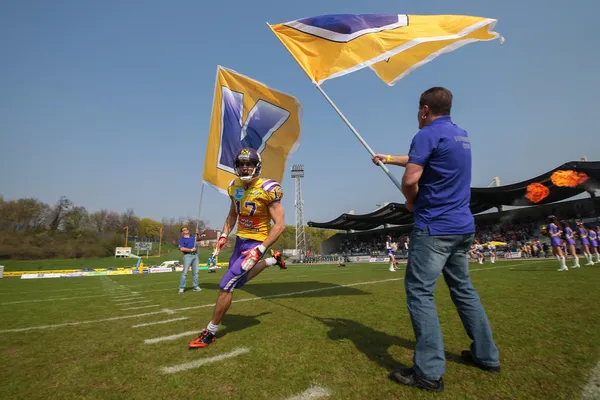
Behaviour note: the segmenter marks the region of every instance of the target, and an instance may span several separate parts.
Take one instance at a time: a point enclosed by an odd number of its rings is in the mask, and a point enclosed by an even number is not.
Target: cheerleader
[[[494,244],[490,243],[491,244],[488,244],[489,255],[490,257],[490,261],[492,264],[495,263],[496,257],[496,248]]]
[[[588,231],[584,226],[582,221],[578,221],[576,222],[579,235],[582,253],[588,262],[584,265],[594,265],[592,259],[592,255],[590,251],[590,242],[588,238]]]
[[[475,252],[478,259],[479,264],[483,264],[484,258],[483,250],[483,246],[480,244],[479,244],[478,240],[475,240]]]
[[[588,234],[590,241],[590,249],[593,255],[594,254],[595,254],[597,263],[600,263],[600,255],[598,249],[598,244],[600,237],[599,232],[600,234],[600,226],[597,227],[597,233],[593,228],[589,230]]]
[[[563,251],[561,237],[561,232],[558,227],[558,219],[554,216],[548,216],[549,221],[548,230],[551,242],[552,254],[556,257],[559,262],[560,268],[558,271],[565,271],[567,270],[565,253]]]
[[[397,250],[397,246],[393,242],[392,237],[388,235],[387,237],[386,246],[387,253],[390,258],[390,266],[389,271],[394,272],[398,269],[397,264],[397,262],[395,258],[395,246]]]
[[[576,243],[574,239],[573,232],[569,225],[564,219],[561,223],[562,223],[564,236],[566,241],[567,253],[573,256],[574,260],[574,264],[571,268],[580,268],[579,259],[576,253],[575,244]]]

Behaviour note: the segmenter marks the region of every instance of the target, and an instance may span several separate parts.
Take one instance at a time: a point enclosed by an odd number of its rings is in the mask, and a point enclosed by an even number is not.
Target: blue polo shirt
[[[470,209],[471,169],[472,164],[470,142],[467,132],[455,125],[449,116],[443,116],[438,118],[422,129],[416,134],[412,141],[409,153],[409,163],[413,163],[424,167],[423,173],[418,183],[419,188],[414,208],[414,228],[427,231],[432,235],[470,234],[475,232],[474,219]]]
[[[181,237],[178,244],[179,248],[183,248],[182,247],[190,249],[195,247],[195,235],[190,235],[190,237],[189,238]]]

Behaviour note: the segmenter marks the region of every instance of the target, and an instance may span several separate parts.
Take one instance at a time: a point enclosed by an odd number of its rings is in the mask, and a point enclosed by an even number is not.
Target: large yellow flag
[[[417,68],[443,54],[475,41],[486,41],[499,38],[503,41],[499,34],[492,31],[498,20],[472,16],[450,15],[396,15],[374,14],[337,14],[312,17],[270,26],[273,31],[315,84],[319,84],[326,80],[345,75],[366,67],[371,67],[385,83],[391,86]]]
[[[262,83],[228,69],[218,66],[212,113],[204,167],[203,180],[225,194],[230,183],[236,176],[234,172],[234,156],[244,147],[256,148],[262,159],[262,170],[261,175],[281,182],[285,168],[286,161],[299,144],[301,112],[302,108],[296,98],[268,87]]]

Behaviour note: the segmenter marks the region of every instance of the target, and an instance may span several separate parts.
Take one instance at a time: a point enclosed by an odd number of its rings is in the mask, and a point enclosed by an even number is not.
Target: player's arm
[[[217,256],[220,252],[222,248],[225,244],[228,236],[232,231],[235,226],[237,219],[237,209],[232,199],[230,209],[224,224],[221,235],[218,240],[214,253],[213,251],[213,256]]]
[[[230,209],[222,229],[222,235],[220,236],[228,236],[232,231],[236,224],[237,218],[237,209],[233,201],[233,199],[231,202]]]
[[[268,209],[271,218],[274,224],[269,234],[265,240],[262,244],[265,249],[269,248],[279,237],[285,229],[285,221],[284,208],[280,202],[281,201],[274,201],[269,204]]]
[[[406,167],[409,159],[409,155],[391,155],[377,154],[371,159],[377,166],[379,160],[384,164],[396,165],[397,166]]]

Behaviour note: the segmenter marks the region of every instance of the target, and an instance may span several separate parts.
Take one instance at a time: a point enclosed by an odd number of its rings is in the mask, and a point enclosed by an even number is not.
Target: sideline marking
[[[249,352],[249,349],[245,348],[238,348],[231,352],[212,357],[205,358],[187,363],[172,366],[168,367],[163,367],[159,370],[164,374],[170,374],[186,370],[197,368],[203,365],[208,364],[235,357]]]
[[[160,321],[152,322],[148,323],[144,323],[131,326],[133,327],[131,328],[136,328],[154,325],[160,324],[164,324],[176,321],[186,320],[189,318],[187,317],[179,317],[181,318],[177,318]]]

